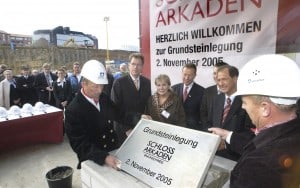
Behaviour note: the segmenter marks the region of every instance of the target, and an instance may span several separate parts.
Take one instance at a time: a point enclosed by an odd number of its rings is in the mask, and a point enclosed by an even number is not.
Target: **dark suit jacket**
[[[213,106],[213,102],[215,98],[218,95],[217,86],[216,84],[205,89],[203,95],[202,99],[200,112],[200,116],[204,130],[207,131],[208,125],[208,116],[211,112],[212,113]]]
[[[40,73],[35,77],[34,87],[36,88],[38,96],[38,100],[46,104],[51,104],[49,105],[55,106],[55,102],[53,92],[50,92],[50,99],[49,96],[49,91],[45,88],[49,86],[47,82],[46,78],[44,74],[44,72]],[[57,76],[55,74],[51,73],[50,74],[53,81],[57,80]]]
[[[36,91],[34,87],[34,76],[30,75],[27,79],[23,76],[18,77],[16,80],[16,84],[18,89],[20,93],[21,101],[22,105],[26,103],[31,103],[29,104],[34,105],[37,101],[37,96]]]
[[[110,97],[111,93],[112,86],[114,81],[114,77],[111,73],[107,73],[108,84],[104,85],[104,87],[103,92]]]
[[[187,125],[187,128],[189,128],[197,130],[204,130],[204,129],[201,122],[200,115],[201,103],[204,90],[204,88],[196,83],[194,83],[192,88],[191,88],[187,98],[183,103]],[[180,83],[173,86],[172,87],[174,91],[179,97],[182,102],[183,100],[183,90],[184,84]]]
[[[300,119],[295,119],[285,123],[263,130],[245,147],[245,151],[231,173],[230,182],[230,188],[297,188],[300,184],[300,142]],[[289,165],[285,165],[287,161],[293,161]]]
[[[55,103],[56,107],[63,109],[62,105],[61,107],[61,102],[66,101],[68,105],[71,101],[72,99],[72,90],[71,85],[69,80],[66,80],[62,88],[61,84],[56,81],[53,82],[53,92],[55,100]]]
[[[233,132],[230,142],[230,144],[226,144],[226,149],[217,152],[217,155],[233,160],[237,161],[243,152],[244,146],[254,137],[254,133],[250,129],[255,127],[254,126],[251,121],[246,111],[241,107],[242,105],[241,97],[237,95],[231,105],[229,112],[223,124],[222,123],[222,119],[225,100],[225,96],[223,93],[216,96],[213,105],[212,113],[209,114],[208,119],[208,127],[219,127]]]
[[[118,147],[116,134],[113,129],[113,120],[121,121],[125,121],[129,124],[135,124],[140,118],[141,116],[122,112],[118,109],[109,98],[108,96],[103,93],[100,97],[99,101],[101,108],[100,112],[83,96],[80,91],[67,107],[65,113],[65,130],[72,148],[76,153],[79,161],[78,168],[80,168],[81,162],[87,160],[91,160],[98,164],[103,165],[106,157],[109,153],[108,152],[117,148]]]
[[[20,103],[16,103],[13,101],[18,100],[20,99],[21,92],[20,94],[20,92],[16,86],[16,84],[12,85],[14,84],[10,84],[9,96],[10,102],[10,106],[17,105],[21,107],[23,105]],[[13,81],[14,83],[16,82],[14,81]]]
[[[137,90],[132,79],[131,78],[129,74],[127,75],[115,80],[112,87],[111,94],[111,98],[114,102],[122,111],[129,112],[137,112],[143,114],[149,97],[151,96],[151,84],[149,79],[145,77],[141,76],[140,77],[140,86],[139,90]],[[135,128],[132,126],[121,124],[123,125],[119,124],[115,126],[117,133],[121,142],[122,143],[126,138],[127,137],[125,133],[127,130]]]

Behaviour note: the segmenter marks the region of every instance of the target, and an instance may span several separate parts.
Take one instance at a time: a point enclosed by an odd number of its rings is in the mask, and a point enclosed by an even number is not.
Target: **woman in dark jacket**
[[[182,102],[176,94],[172,91],[171,86],[170,78],[166,75],[164,74],[160,74],[155,80],[155,84],[157,88],[157,90],[148,100],[146,107],[145,114],[149,115],[151,116],[153,120],[162,122],[175,125],[186,127],[185,113],[184,111]]]
[[[72,98],[72,94],[71,85],[69,81],[65,79],[65,73],[64,69],[59,69],[57,73],[58,74],[58,78],[57,80],[53,82],[53,92],[55,100],[55,104],[57,108],[63,109],[71,102]]]

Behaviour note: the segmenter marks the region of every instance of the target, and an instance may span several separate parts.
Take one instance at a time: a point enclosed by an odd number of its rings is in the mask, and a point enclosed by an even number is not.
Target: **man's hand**
[[[133,129],[130,129],[126,131],[126,135],[127,137],[131,134],[132,130]]]
[[[105,159],[105,164],[114,169],[119,170],[120,168],[120,166],[121,162],[115,157],[111,155],[108,155]]]
[[[218,135],[224,140],[226,140],[227,137],[230,132],[230,131],[224,129],[213,127],[214,128],[209,128],[208,131],[212,132],[214,134]]]
[[[53,91],[53,88],[49,86],[45,88],[47,89],[45,90],[49,91]]]
[[[218,147],[218,151],[223,150],[226,148],[225,140],[222,139]]]
[[[215,128],[215,127],[213,128],[209,128],[208,131],[212,132],[214,134],[219,135],[222,139],[219,145],[218,150],[218,151],[223,150],[226,148],[226,144],[225,141],[227,137],[230,132],[230,131],[223,129],[219,128]]]
[[[142,113],[141,118],[145,119],[152,120],[152,117],[148,115],[143,114]]]
[[[61,102],[62,107],[66,107],[67,105],[67,101],[62,101],[64,102]]]
[[[17,105],[20,104],[21,100],[19,97],[18,99],[14,100],[13,99],[13,103]]]

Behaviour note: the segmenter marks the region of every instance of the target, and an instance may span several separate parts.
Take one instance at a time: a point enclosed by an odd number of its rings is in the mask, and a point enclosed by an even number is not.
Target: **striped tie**
[[[228,97],[227,96],[226,103],[223,113],[222,120],[222,124],[223,124],[227,116],[231,106],[231,99]]]
[[[183,93],[183,103],[185,101],[188,95],[188,86],[186,86]]]

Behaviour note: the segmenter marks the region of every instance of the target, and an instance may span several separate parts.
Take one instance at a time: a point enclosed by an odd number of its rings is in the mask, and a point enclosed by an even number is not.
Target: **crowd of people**
[[[8,67],[7,65],[3,64],[0,67],[0,106],[4,107],[7,109],[14,105],[21,107],[27,103],[34,105],[39,101],[49,105],[56,106],[58,108],[63,109],[69,104],[81,87],[80,78],[80,65],[78,61],[73,64],[73,72],[68,75],[66,68],[64,67],[59,68],[55,73],[51,68],[51,64],[47,63],[43,64],[40,72],[36,69],[31,70],[29,66],[27,65],[22,66],[20,74],[14,76],[13,70]]]
[[[83,68],[77,61],[73,65],[73,73],[67,76],[64,69],[59,69],[56,75],[50,72],[51,68],[49,64],[44,64],[42,72],[35,76],[28,74],[28,68],[24,68],[21,77],[14,79],[11,70],[6,68],[3,73],[4,79],[0,83],[0,105],[6,107],[13,105],[19,105],[25,102],[33,103],[37,100],[65,109],[65,130],[72,148],[76,153],[79,160],[78,166],[79,170],[84,160],[92,160],[101,165],[105,164],[118,170],[118,160],[108,152],[119,147],[131,133],[140,118],[144,118],[219,135],[221,139],[216,155],[238,162],[232,172],[230,183],[230,187],[279,187],[300,187],[300,123],[297,114],[297,103],[300,96],[300,88],[296,86],[300,83],[300,69],[294,61],[282,55],[265,55],[259,56],[248,63],[239,71],[236,67],[224,62],[215,64],[213,74],[215,85],[205,88],[195,82],[197,71],[195,64],[186,64],[182,69],[182,83],[172,85],[169,76],[165,74],[159,74],[153,81],[155,85],[155,90],[151,92],[151,81],[142,74],[144,63],[144,56],[140,53],[134,53],[129,56],[128,73],[118,73],[115,78],[102,63],[96,60],[91,60],[84,63]],[[22,96],[17,93],[18,88],[28,94]],[[3,97],[9,95],[8,99]]]

